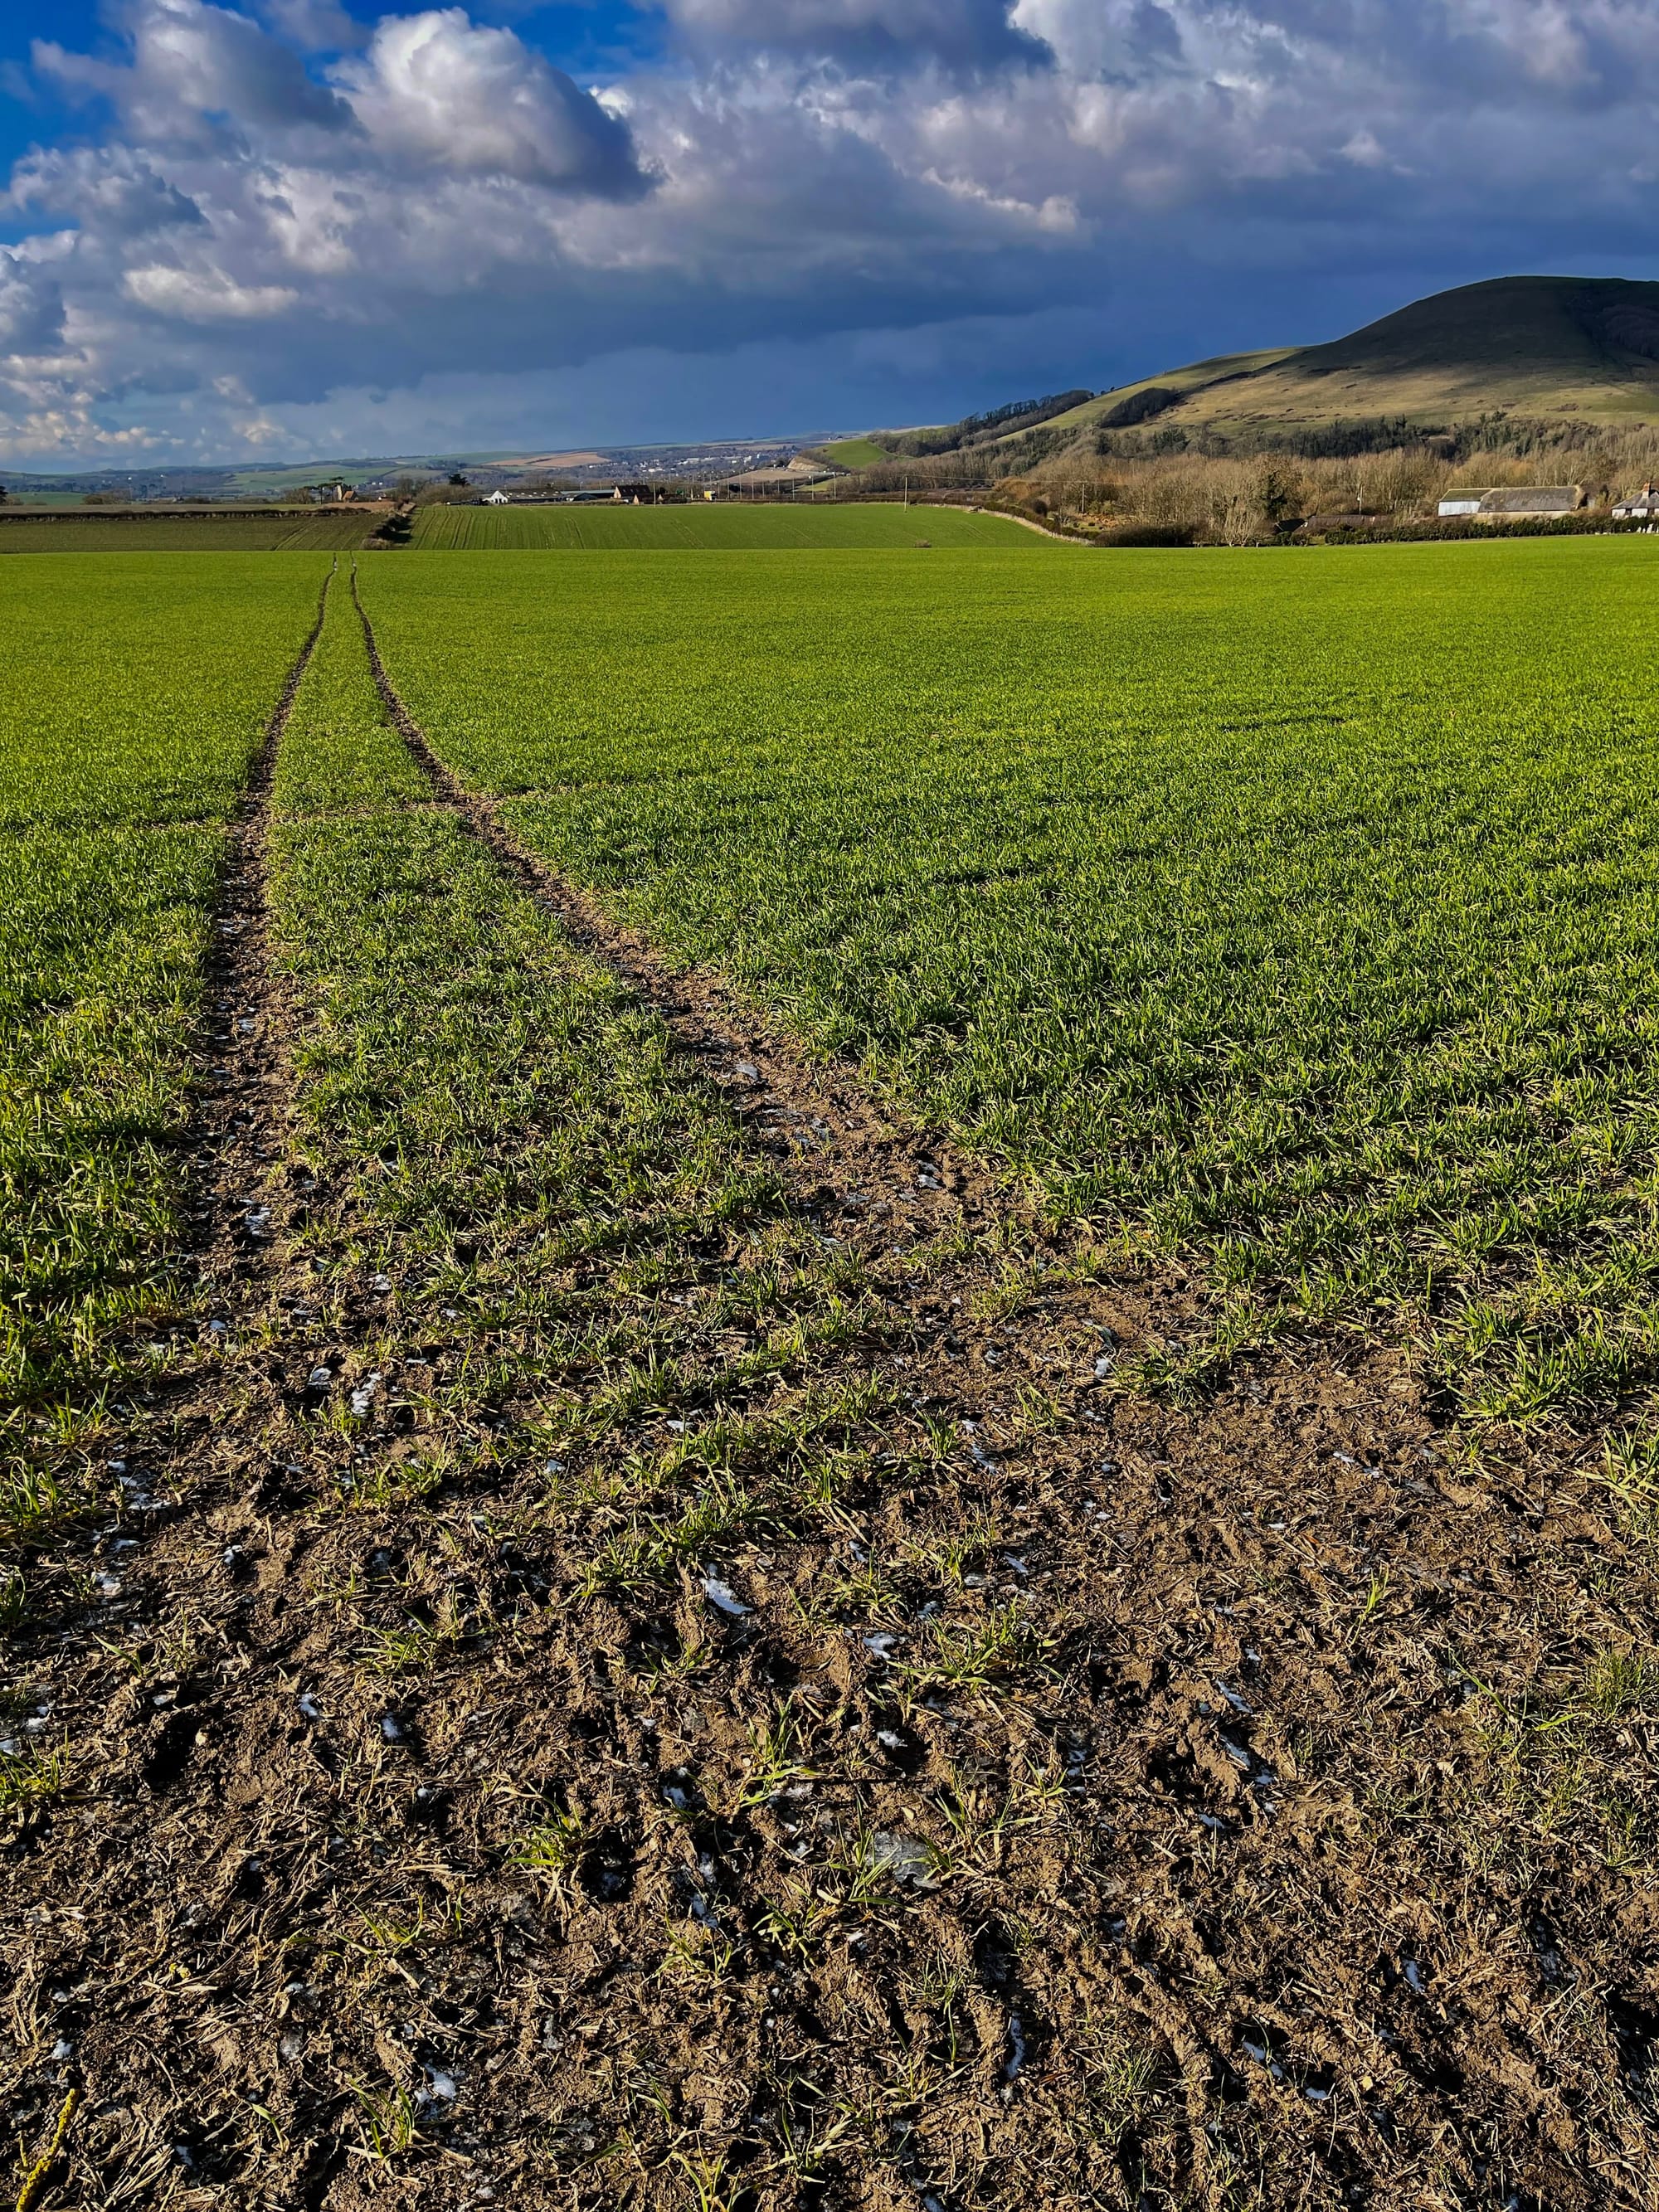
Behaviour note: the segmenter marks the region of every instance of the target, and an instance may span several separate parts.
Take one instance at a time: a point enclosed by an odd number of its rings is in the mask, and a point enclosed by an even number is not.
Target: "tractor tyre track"
[[[393,724],[439,795],[539,904],[554,914],[578,951],[617,976],[661,1018],[679,1049],[696,1060],[702,1076],[724,1090],[761,1149],[773,1156],[807,1212],[826,1227],[848,1214],[889,1217],[900,1243],[951,1227],[981,1232],[1014,1227],[1048,1243],[1053,1237],[1015,1191],[900,1107],[886,1108],[857,1069],[817,1061],[717,974],[673,964],[644,935],[618,922],[515,835],[495,801],[467,787],[436,751],[391,679],[353,569],[351,585],[374,681]]]
[[[302,682],[324,629],[333,570],[319,597],[316,621],[285,681],[229,830],[204,981],[204,1008],[212,1027],[198,1072],[201,1091],[192,1132],[191,1234],[186,1240],[210,1304],[209,1326],[217,1319],[228,1331],[269,1276],[276,1247],[276,1218],[262,1190],[277,1139],[289,1086],[287,1039],[293,1012],[276,980],[270,947],[267,867],[271,796],[278,752]]]
[[[0,1838],[11,1868],[0,1925],[13,2036],[0,2041],[0,2102],[27,2135],[40,2097],[86,2105],[52,2160],[52,2185],[112,2186],[125,2202],[169,2202],[190,2155],[168,2141],[165,2112],[191,2089],[165,1984],[186,1979],[190,1931],[222,1877],[185,1846],[179,1814],[201,1770],[216,1767],[263,1688],[246,1621],[260,1545],[226,1538],[276,1534],[267,1477],[286,1394],[281,1366],[256,1348],[281,1280],[295,1196],[274,1173],[284,1148],[295,1009],[272,958],[267,866],[274,779],[283,740],[325,623],[335,566],[324,582],[314,621],[287,675],[227,828],[202,973],[201,1015],[176,1256],[182,1310],[164,1365],[113,1407],[107,1468],[113,1512],[71,1540],[90,1552],[82,1578],[97,1605],[89,1637],[70,1610],[12,1643],[8,1690],[28,1684],[42,1716],[77,1715],[63,1810],[47,1802]],[[185,2051],[201,2033],[199,2004],[185,2015]]]
[[[1580,1849],[1534,1843],[1489,1881],[1468,1865],[1461,1875],[1473,1937],[1458,1968],[1435,1850],[1480,1824],[1462,1775],[1478,1768],[1477,1795],[1522,1786],[1457,1714],[1474,1692],[1458,1674],[1457,1650],[1492,1651],[1511,1698],[1526,1695],[1547,1650],[1644,1647],[1655,1578],[1607,1518],[1573,1439],[1556,1439],[1466,1475],[1431,1412],[1421,1377],[1397,1347],[1310,1344],[1241,1363],[1205,1403],[1179,1407],[1113,1393],[1113,1352],[1177,1338],[1200,1297],[1174,1267],[1066,1275],[1076,1245],[933,1136],[890,1118],[851,1074],[813,1064],[713,976],[678,969],[520,843],[495,803],[467,790],[433,748],[392,684],[353,578],[371,669],[387,711],[438,793],[587,956],[626,982],[743,1111],[754,1142],[786,1152],[795,1194],[826,1227],[848,1211],[891,1215],[895,1251],[932,1230],[963,1232],[910,1308],[908,1334],[864,1354],[917,1406],[938,1407],[974,1436],[955,1510],[981,1501],[1021,1548],[994,1564],[1006,1597],[1066,1625],[1052,1665],[1066,1688],[1048,1725],[1091,1737],[1089,1772],[1098,1855],[1071,1873],[1070,1908],[1110,2001],[1155,2027],[1190,2096],[1194,2176],[1206,2203],[1227,2194],[1224,2172],[1207,2172],[1217,2112],[1231,2100],[1272,2101],[1276,2039],[1296,2038],[1320,2100],[1316,2054],[1357,2082],[1322,2179],[1350,2201],[1380,2206],[1444,2179],[1478,2188],[1480,2142],[1502,2145],[1491,2164],[1561,2207],[1653,2204],[1628,2114],[1578,2135],[1555,2087],[1523,2119],[1510,2087],[1515,2047],[1548,2042],[1530,1946],[1508,1929],[1566,1926],[1585,1974],[1649,2003],[1656,1917],[1643,1886],[1598,1875]],[[1508,2020],[1529,2030],[1500,2028],[1488,2000],[1423,2003],[1423,1968],[1395,1931],[1445,1951],[1448,1987],[1502,1947]],[[1426,1844],[1371,1791],[1381,1767],[1419,1772],[1435,1803]],[[999,1253],[1019,1247],[1041,1261],[1017,1322],[982,1303]],[[1033,1392],[1066,1407],[1053,1439],[1020,1416]],[[1609,1786],[1641,1792],[1638,1764],[1607,1745]],[[1581,2083],[1595,2073],[1598,2021],[1564,2066]],[[1058,1996],[1008,1985],[1003,2000],[1059,2016]],[[817,1137],[821,1155],[776,1133],[783,1117]],[[781,1607],[753,1631],[792,1649]],[[1091,1387],[1079,1349],[1105,1345]],[[1289,2202],[1282,2173],[1259,2201]],[[1389,1607],[1400,1630],[1366,1626]]]

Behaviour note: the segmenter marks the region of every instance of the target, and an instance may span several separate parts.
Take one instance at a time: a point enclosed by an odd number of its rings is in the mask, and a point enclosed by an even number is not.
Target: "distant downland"
[[[1659,421],[1659,283],[1608,278],[1510,276],[1426,297],[1332,343],[1216,357],[1159,374],[1102,395],[1052,419],[1047,428],[1120,428],[1164,417],[1189,431],[1205,428],[1283,433],[1346,420],[1395,418],[1419,434],[1501,412],[1531,418],[1570,417],[1619,427]]]
[[[1167,369],[1057,409],[1031,402],[927,433],[878,430],[817,449],[846,471],[892,464],[902,453],[966,447],[1018,466],[1036,428],[1048,449],[1068,435],[1174,428],[1200,437],[1208,431],[1242,449],[1344,423],[1395,424],[1403,442],[1498,416],[1629,428],[1659,422],[1659,283],[1610,278],[1509,276],[1428,296],[1332,343],[1218,356]],[[991,429],[1000,414],[1016,418]]]

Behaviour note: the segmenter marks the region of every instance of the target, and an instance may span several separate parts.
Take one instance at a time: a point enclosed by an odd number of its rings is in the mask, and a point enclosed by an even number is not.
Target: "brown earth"
[[[979,1170],[745,1012],[718,979],[677,973],[515,843],[489,804],[459,788],[404,713],[374,654],[391,708],[444,802],[667,1023],[686,1081],[723,1097],[734,1135],[781,1190],[772,1227],[863,1260],[857,1329],[757,1382],[727,1466],[765,1499],[813,1407],[840,1485],[816,1516],[782,1506],[677,1577],[595,1579],[602,1483],[675,1449],[676,1427],[648,1398],[597,1438],[583,1487],[545,1466],[532,1403],[458,1395],[459,1340],[441,1312],[364,1273],[349,1179],[297,1176],[289,1110],[311,1009],[275,979],[260,867],[273,732],[232,843],[209,997],[196,1162],[203,1338],[193,1360],[114,1417],[88,1514],[38,1544],[0,1717],[65,1753],[65,1783],[7,1811],[0,2097],[25,2170],[73,2088],[84,2093],[40,2206],[925,2208],[1653,2206],[1658,2018],[1652,1564],[1574,1438],[1472,1449],[1446,1427],[1401,1352],[1356,1339],[1243,1362],[1203,1403],[1152,1403],[1120,1382],[1138,1352],[1177,1345],[1202,1296],[1176,1275],[1116,1272],[1009,1205]],[[760,1340],[697,1316],[744,1259],[738,1234],[710,1224],[684,1252],[687,1343],[738,1363]],[[437,1489],[398,1489],[422,1453],[447,1470]],[[386,1638],[414,1621],[422,1653],[389,1667]],[[580,1279],[599,1299],[624,1294],[595,1260]],[[368,1391],[365,1414],[339,1417],[337,1384]]]

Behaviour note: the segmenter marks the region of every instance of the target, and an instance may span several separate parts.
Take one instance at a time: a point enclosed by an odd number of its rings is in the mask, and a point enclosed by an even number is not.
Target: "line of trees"
[[[931,458],[997,440],[1019,430],[1033,428],[1092,398],[1096,394],[1085,387],[1037,398],[1011,403],[983,413],[968,416],[953,423],[909,432],[878,432],[871,434],[872,441],[896,457]]]
[[[1401,416],[1358,418],[1254,434],[1161,419],[1161,409],[1139,423],[1115,428],[1036,426],[1004,442],[958,446],[940,453],[891,453],[878,465],[842,477],[833,495],[983,498],[1092,534],[1156,533],[1154,542],[1262,543],[1291,535],[1311,518],[1369,517],[1364,528],[1433,526],[1438,500],[1459,488],[1571,483],[1586,489],[1590,519],[1571,527],[1607,527],[1613,497],[1659,475],[1659,426],[1617,427],[1490,412],[1461,423],[1415,426]]]

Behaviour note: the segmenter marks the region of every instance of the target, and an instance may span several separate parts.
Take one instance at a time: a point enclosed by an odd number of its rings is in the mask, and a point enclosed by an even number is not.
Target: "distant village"
[[[252,467],[240,471],[174,467],[11,477],[9,503],[105,507],[216,507],[230,504],[386,505],[440,501],[504,505],[601,501],[647,504],[683,501],[787,497],[826,483],[839,472],[808,455],[802,441],[775,440],[658,447],[625,447],[511,458],[345,462],[303,481],[300,471]]]

